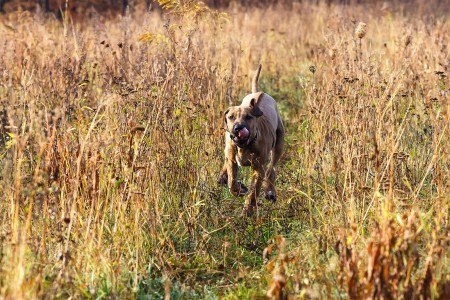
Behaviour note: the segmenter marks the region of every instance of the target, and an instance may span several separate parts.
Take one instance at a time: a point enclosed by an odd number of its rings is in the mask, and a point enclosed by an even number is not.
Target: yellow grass
[[[233,5],[223,15],[189,2],[187,6],[173,8],[161,14],[138,8],[124,16],[110,19],[97,15],[75,22],[66,14],[61,21],[41,13],[19,12],[1,15],[0,30],[0,298],[92,298],[193,299],[300,298],[375,298],[444,297],[449,284],[448,216],[449,200],[449,117],[450,23],[446,18],[409,12],[400,7],[354,6],[295,4],[289,7],[249,8]],[[276,98],[286,127],[286,150],[277,172],[279,200],[274,206],[265,201],[253,218],[240,218],[244,199],[235,198],[215,182],[223,160],[222,112],[249,92],[251,75],[261,62],[260,89]],[[354,33],[360,21],[367,24],[365,36]],[[241,176],[248,177],[248,170],[242,170]]]

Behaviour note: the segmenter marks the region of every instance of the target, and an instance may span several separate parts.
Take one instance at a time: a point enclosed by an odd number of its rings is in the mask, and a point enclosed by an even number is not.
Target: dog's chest
[[[236,161],[239,166],[251,166],[251,161],[254,154],[248,151],[242,150],[241,149],[237,152],[236,157]]]
[[[251,155],[247,152],[242,151],[238,151],[238,152],[236,155],[236,162],[239,166],[243,167],[247,167],[251,165],[250,157]]]

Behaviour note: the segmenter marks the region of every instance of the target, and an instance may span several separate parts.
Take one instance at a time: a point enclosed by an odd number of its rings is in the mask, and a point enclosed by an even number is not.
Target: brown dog
[[[261,92],[257,92],[257,85],[259,76],[261,69],[260,65],[252,81],[252,93],[246,96],[243,100],[240,106],[235,106],[231,107],[225,112],[224,119],[226,128],[225,163],[218,180],[219,184],[227,184],[231,193],[236,196],[242,196],[249,191],[237,178],[238,165],[243,166],[251,166],[254,171],[251,180],[250,190],[245,201],[245,209],[251,212],[256,205],[256,200],[260,193],[261,188],[264,182],[264,188],[265,198],[276,202],[276,193],[274,185],[276,175],[274,167],[279,160],[282,154],[284,142],[284,127],[274,99],[270,96]]]

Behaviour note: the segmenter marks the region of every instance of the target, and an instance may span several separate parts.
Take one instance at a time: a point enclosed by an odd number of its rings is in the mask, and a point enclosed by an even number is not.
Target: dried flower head
[[[313,75],[316,71],[316,67],[314,66],[310,66],[309,69],[311,73],[312,71]]]
[[[365,36],[366,32],[367,32],[366,27],[367,26],[366,23],[360,22],[359,23],[355,31],[356,34],[359,39],[361,39]]]
[[[330,58],[333,60],[335,59],[337,50],[336,48],[333,48],[329,49],[328,53]]]
[[[412,37],[409,33],[404,39],[404,46],[407,47],[411,44],[412,40]]]

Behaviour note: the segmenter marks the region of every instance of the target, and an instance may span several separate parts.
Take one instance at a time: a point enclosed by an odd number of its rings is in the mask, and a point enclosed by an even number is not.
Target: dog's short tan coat
[[[262,185],[266,199],[276,201],[276,193],[274,184],[275,180],[275,166],[279,160],[282,154],[284,143],[284,128],[275,100],[267,94],[261,92],[257,92],[257,84],[261,66],[260,66],[253,79],[252,88],[252,93],[246,96],[242,101],[241,105],[231,107],[226,111],[224,116],[226,129],[225,140],[225,162],[218,180],[220,184],[227,184],[231,193],[236,196],[242,196],[248,192],[245,203],[245,209],[251,211],[256,205],[256,200],[259,195]],[[237,178],[238,165],[243,166],[251,166],[254,171],[252,176],[249,191]]]

